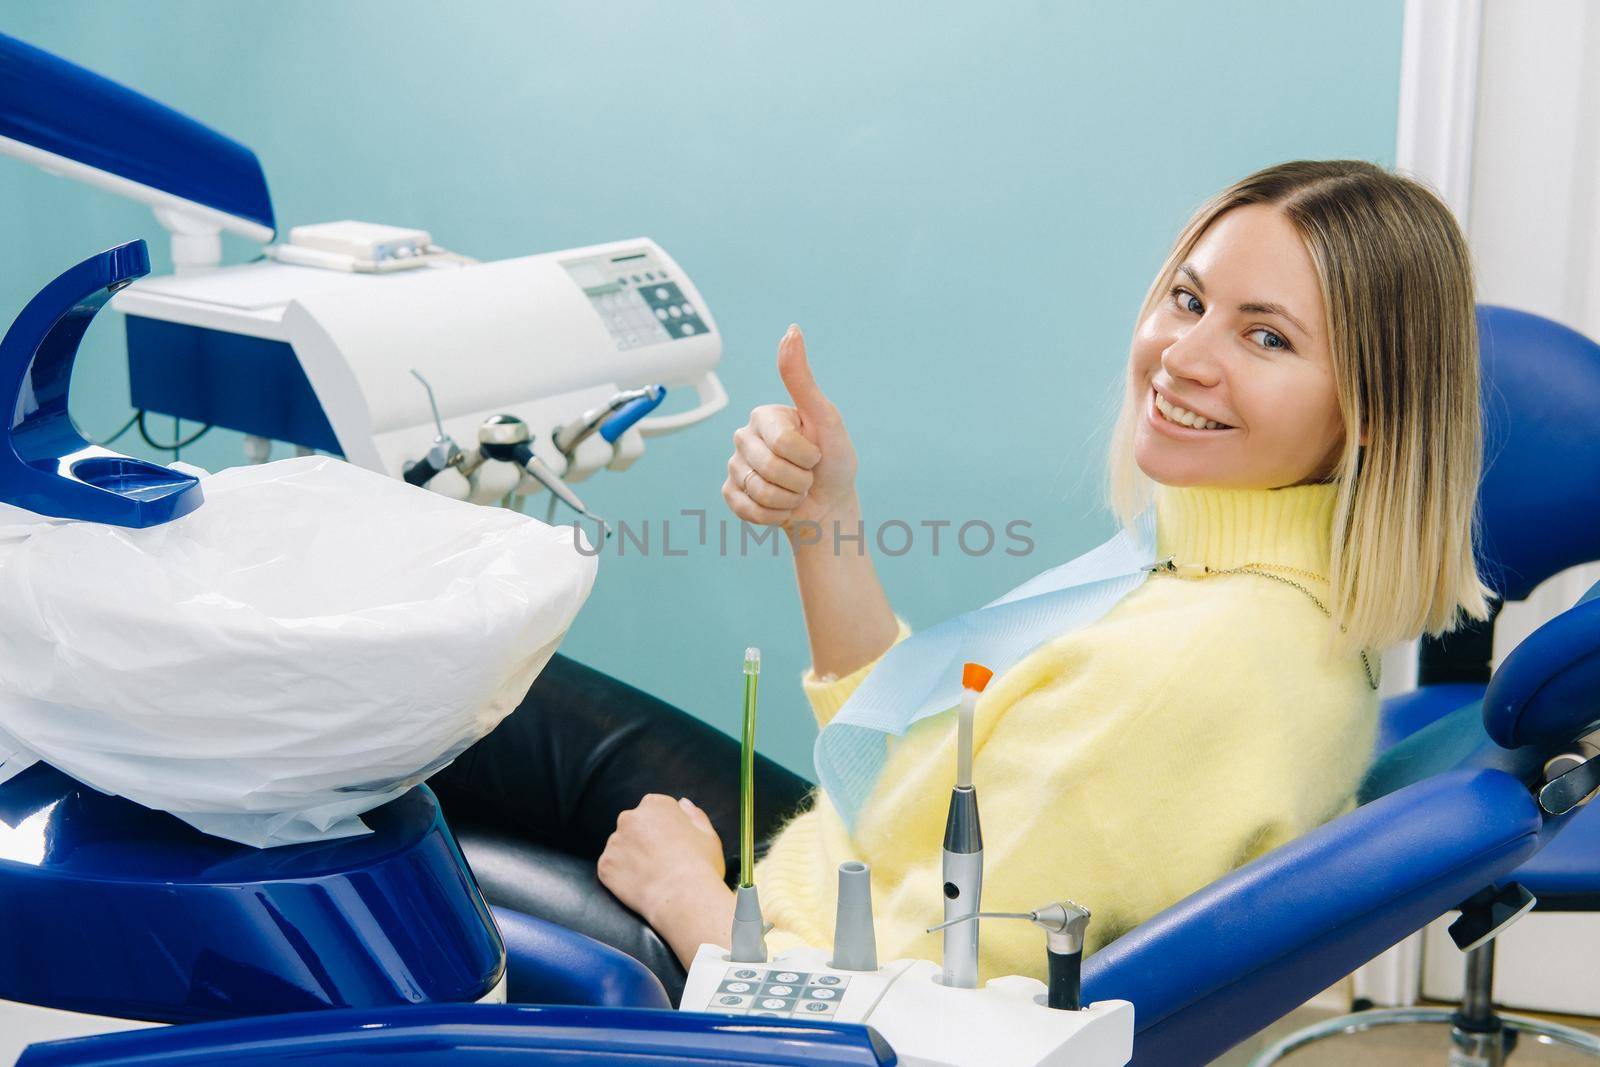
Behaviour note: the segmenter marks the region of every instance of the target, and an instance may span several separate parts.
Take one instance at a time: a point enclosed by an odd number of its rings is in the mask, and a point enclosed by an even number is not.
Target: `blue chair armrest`
[[[653,1067],[668,1063],[722,1067],[886,1067],[897,1061],[880,1036],[864,1026],[813,1020],[762,1019],[760,1028],[744,1017],[652,1010],[559,1006],[431,1004],[377,1009],[346,1009],[257,1017],[135,1031],[34,1044],[17,1060],[19,1067],[155,1067],[271,1067],[288,1062],[300,1067],[427,1067],[446,1062],[453,1067],[527,1065],[628,1064]]]
[[[1572,814],[1558,836],[1517,871],[1515,878],[1537,897],[1542,910],[1600,911],[1600,805],[1593,802]]]
[[[673,1006],[659,979],[638,960],[603,943],[547,921],[501,907],[490,908],[506,947],[508,977],[507,1000],[516,1004],[583,1005],[669,1009]]]
[[[1090,957],[1084,968],[1085,1000],[1124,998],[1136,1005],[1135,1064],[1203,1064],[1287,1012],[1367,960],[1514,869],[1539,847],[1540,816],[1526,785],[1504,771],[1476,767],[1438,775],[1374,801],[1274,851],[1174,905]]]

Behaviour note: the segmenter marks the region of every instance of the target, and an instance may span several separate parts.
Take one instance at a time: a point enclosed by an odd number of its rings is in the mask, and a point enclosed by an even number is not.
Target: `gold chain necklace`
[[[1332,615],[1325,603],[1310,589],[1287,575],[1293,575],[1330,585],[1329,579],[1310,571],[1276,564],[1252,563],[1228,569],[1213,569],[1198,563],[1176,563],[1170,557],[1153,565],[1152,570],[1158,573],[1168,573],[1184,579],[1194,579],[1231,574],[1253,574],[1294,588],[1308,597],[1323,615],[1331,620]],[[1373,690],[1378,690],[1380,673],[1375,671],[1366,650],[1362,649],[1359,654],[1367,681]]]

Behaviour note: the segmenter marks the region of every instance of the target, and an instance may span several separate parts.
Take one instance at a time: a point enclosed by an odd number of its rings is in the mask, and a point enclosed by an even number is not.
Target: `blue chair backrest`
[[[1484,468],[1479,497],[1482,532],[1479,570],[1504,600],[1522,600],[1543,580],[1569,567],[1600,558],[1600,448],[1600,345],[1571,329],[1530,313],[1485,304],[1478,310],[1485,432]]]
[[[1503,601],[1524,600],[1537,585],[1570,566],[1600,558],[1600,525],[1586,518],[1600,513],[1600,482],[1578,473],[1600,468],[1600,419],[1591,414],[1600,408],[1600,345],[1564,326],[1535,314],[1484,304],[1477,312],[1480,341],[1484,461],[1478,499],[1480,529],[1477,550],[1480,573]],[[1380,751],[1453,710],[1478,700],[1489,679],[1494,640],[1494,617],[1484,622],[1471,622],[1442,637],[1424,637],[1419,651],[1418,689],[1387,701],[1379,739]]]

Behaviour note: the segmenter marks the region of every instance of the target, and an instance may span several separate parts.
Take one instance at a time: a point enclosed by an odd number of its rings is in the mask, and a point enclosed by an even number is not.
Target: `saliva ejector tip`
[[[744,656],[744,673],[751,674],[759,673],[760,667],[761,654],[759,648],[753,646],[746,648]]]

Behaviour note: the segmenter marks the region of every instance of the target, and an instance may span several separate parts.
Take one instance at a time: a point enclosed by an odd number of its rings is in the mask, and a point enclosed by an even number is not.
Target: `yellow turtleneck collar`
[[[1267,489],[1246,489],[1156,486],[1158,555],[1173,557],[1176,563],[1200,563],[1213,569],[1228,569],[1254,563],[1267,563],[1308,570],[1326,578],[1331,558],[1331,527],[1339,488],[1335,482]]]

